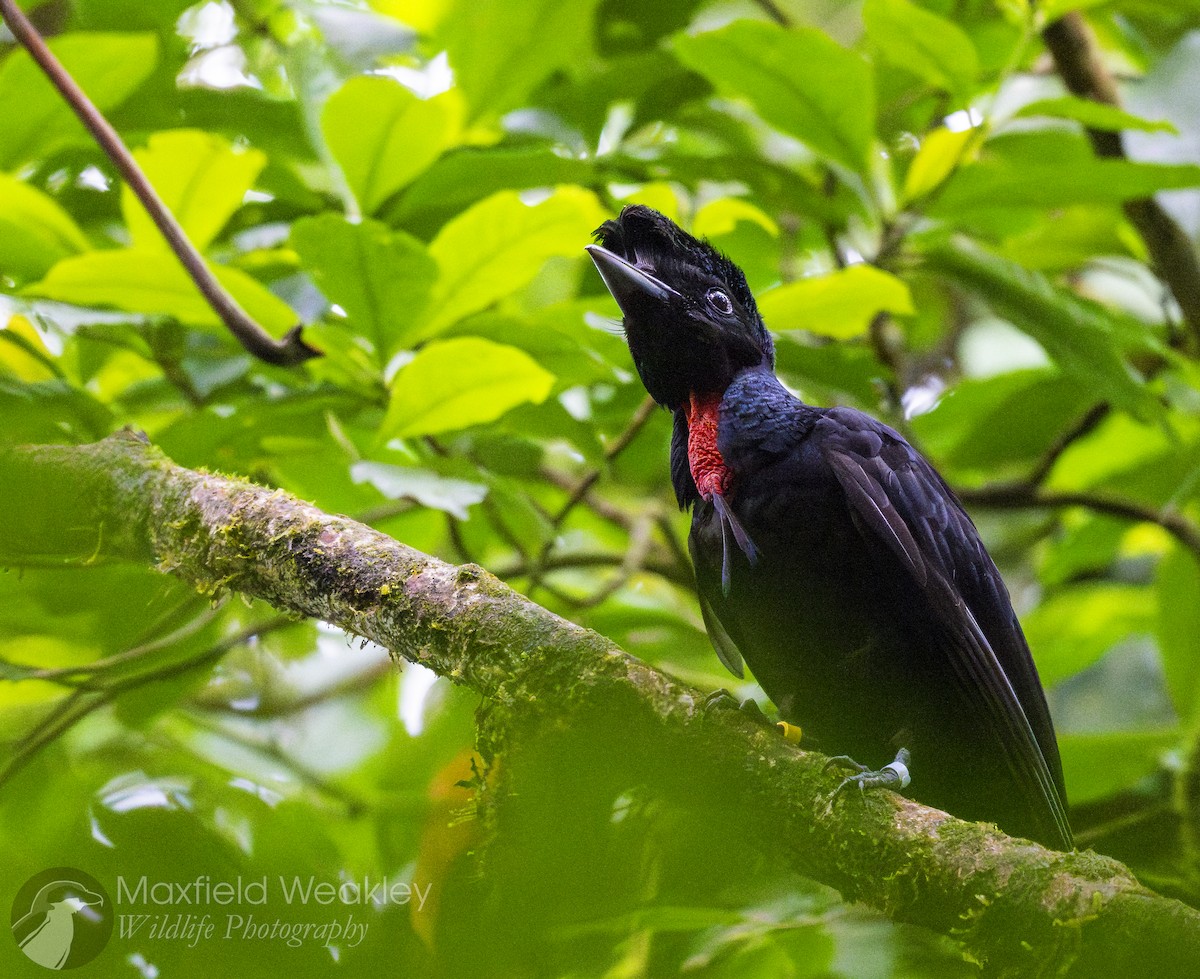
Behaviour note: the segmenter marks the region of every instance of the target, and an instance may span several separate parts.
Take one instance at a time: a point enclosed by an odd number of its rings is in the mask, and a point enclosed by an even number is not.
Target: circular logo
[[[75,868],[58,866],[36,874],[21,887],[14,900],[11,917],[13,938],[23,954],[36,964],[55,970],[76,968],[90,962],[104,949],[112,933],[114,917],[112,903],[106,890],[95,878]]]

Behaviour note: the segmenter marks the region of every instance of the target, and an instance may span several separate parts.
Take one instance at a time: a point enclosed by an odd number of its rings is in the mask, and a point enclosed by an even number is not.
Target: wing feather
[[[1027,794],[1044,802],[1053,827],[1067,847],[1072,840],[1065,812],[1065,795],[1057,746],[1034,664],[1011,609],[1004,585],[970,520],[940,476],[898,434],[865,415],[849,409],[831,409],[818,423],[821,451],[843,489],[859,532],[880,542],[894,554],[925,595],[944,624],[951,664],[963,687],[979,705],[1005,749],[1009,764]]]

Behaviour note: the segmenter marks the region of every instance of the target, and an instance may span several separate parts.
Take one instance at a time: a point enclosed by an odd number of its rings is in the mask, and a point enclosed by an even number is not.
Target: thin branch
[[[533,562],[527,592],[531,595],[541,582],[541,570],[553,549],[560,529],[571,512],[588,494],[603,473],[604,467],[597,466],[588,471],[577,483],[562,506],[552,519],[549,533],[545,542]],[[657,408],[653,399],[648,394],[643,400],[626,427],[605,449],[605,466],[610,465],[633,441]]]
[[[411,499],[405,498],[390,500],[360,512],[354,517],[360,522],[370,525],[374,525],[412,511],[417,506]]]
[[[550,555],[541,567],[544,574],[565,570],[622,567],[628,556],[617,553],[593,552],[570,552]],[[681,564],[652,549],[640,562],[640,569],[646,571],[687,590],[694,590],[696,584],[689,564]],[[494,574],[503,580],[525,577],[531,574],[531,566],[522,560],[496,567]]]
[[[294,327],[278,342],[243,309],[217,279],[141,170],[116,131],[53,54],[39,33],[14,0],[0,0],[0,14],[14,35],[35,61],[120,172],[206,300],[232,334],[247,351],[265,362],[279,366],[293,366],[321,354],[302,340],[300,324]]]
[[[1079,491],[1042,491],[1024,483],[992,485],[974,489],[964,488],[956,489],[956,493],[964,503],[998,509],[1060,509],[1070,507],[1080,507],[1134,521],[1152,523],[1169,532],[1184,546],[1200,557],[1200,528],[1178,512],[1164,511],[1132,501],[1102,494]]]
[[[460,563],[474,563],[474,559],[467,546],[462,533],[462,522],[452,514],[446,514],[448,535],[455,553]]]
[[[572,603],[575,608],[585,610],[599,605],[626,585],[632,577],[644,568],[650,550],[652,546],[651,531],[654,522],[644,516],[635,526],[630,536],[629,547],[620,562],[617,572],[591,594]]]
[[[957,936],[972,957],[997,974],[1118,975],[1193,978],[1200,955],[1200,912],[1141,887],[1123,865],[1092,853],[1059,853],[1006,836],[987,824],[967,823],[887,792],[862,805],[828,805],[839,778],[826,771],[825,756],[799,749],[736,711],[705,712],[702,694],[621,651],[605,638],[559,618],[517,594],[478,567],[446,565],[347,518],[331,516],[282,492],[177,466],[139,437],[122,432],[94,445],[24,447],[0,454],[0,512],[22,513],[22,521],[0,521],[0,553],[16,564],[21,553],[92,551],[102,523],[105,550],[178,576],[207,594],[230,589],[293,613],[324,619],[471,688],[485,697],[489,752],[545,729],[577,724],[610,726],[610,734],[650,732],[687,777],[745,800],[741,835],[769,848],[801,873],[905,921]]]
[[[784,11],[772,0],[755,0],[756,4],[764,11],[770,19],[779,25],[785,27],[790,26],[790,19]]]
[[[1153,197],[1124,202],[1124,211],[1144,242],[1157,272],[1176,299],[1189,330],[1192,353],[1200,352],[1200,255],[1187,235]],[[1043,39],[1068,90],[1076,96],[1107,105],[1120,106],[1120,100],[1115,81],[1104,65],[1091,31],[1082,15],[1074,10],[1043,29]],[[1098,156],[1117,159],[1127,158],[1120,134],[1088,128],[1087,133]]]
[[[203,609],[171,633],[104,658],[89,663],[56,668],[30,669],[26,678],[60,682],[87,689],[96,689],[98,685],[95,676],[126,667],[131,663],[178,644],[211,623],[217,613],[212,609]],[[21,669],[20,665],[1,660],[9,668]],[[79,677],[86,678],[80,682]]]
[[[287,769],[300,783],[340,804],[350,818],[355,818],[372,810],[371,804],[361,795],[331,780],[284,750],[277,736],[269,731],[255,738],[248,733],[232,730],[230,726],[198,712],[192,711],[184,715],[192,725],[213,736],[229,742],[276,763]],[[177,742],[175,746],[182,749],[187,747]],[[210,760],[199,755],[203,759],[211,764]]]
[[[230,690],[219,684],[209,684],[191,696],[190,707],[193,712],[258,720],[276,719],[295,715],[323,703],[354,693],[372,689],[380,679],[392,672],[394,666],[387,658],[381,657],[356,672],[338,677],[329,683],[304,692],[293,691],[292,696],[282,696],[270,690],[265,691],[252,708],[245,709],[233,705]]]
[[[1022,482],[1028,487],[1040,487],[1049,476],[1060,457],[1077,441],[1094,431],[1103,420],[1110,414],[1111,408],[1107,402],[1100,402],[1089,409],[1076,424],[1062,433],[1048,449]]]
[[[641,403],[626,427],[605,449],[605,463],[610,464],[628,447],[653,414],[657,406],[651,397],[647,395]],[[554,518],[555,527],[560,526],[573,509],[588,493],[603,473],[603,467],[595,467],[585,474]]]
[[[9,760],[0,770],[0,787],[6,783],[41,751],[89,715],[113,702],[120,694],[147,684],[182,675],[217,661],[233,649],[252,639],[295,624],[298,620],[280,615],[246,628],[212,646],[195,656],[110,682],[94,689],[79,688],[74,691],[38,725],[18,743]]]
[[[682,570],[691,588],[695,588],[694,572],[690,556],[684,544],[680,539],[672,522],[671,515],[663,511],[659,511],[656,516],[656,521],[660,532],[666,542],[670,552],[674,558],[675,567]]]
[[[606,521],[628,532],[632,529],[635,517],[620,507],[590,490],[583,496],[581,501],[587,508]],[[571,494],[578,486],[578,478],[547,466],[540,466],[538,472],[539,477]]]

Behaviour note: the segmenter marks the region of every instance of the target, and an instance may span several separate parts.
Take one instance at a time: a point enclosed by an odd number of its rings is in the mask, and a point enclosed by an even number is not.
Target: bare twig
[[[303,341],[300,326],[295,326],[280,340],[275,340],[246,312],[219,282],[139,167],[117,132],[52,53],[37,30],[14,0],[0,0],[0,14],[16,38],[29,53],[112,161],[140,201],[203,296],[232,334],[247,351],[265,362],[279,366],[292,366],[317,356],[321,353]]]
[[[1159,510],[1136,502],[1102,494],[1078,491],[1043,491],[1023,483],[1001,484],[972,489],[966,488],[955,489],[963,503],[998,509],[1060,509],[1070,507],[1079,507],[1133,521],[1153,523],[1168,532],[1200,558],[1200,528],[1179,513]]]
[[[576,601],[575,607],[581,609],[594,608],[625,586],[635,574],[642,570],[652,546],[651,531],[653,524],[650,519],[644,518],[639,520],[630,536],[629,545],[616,573],[591,594]]]
[[[415,509],[417,505],[413,500],[406,498],[389,500],[356,514],[355,518],[360,522],[370,525],[374,525],[409,512]]]
[[[541,582],[541,570],[554,547],[559,530],[572,511],[588,494],[603,473],[604,467],[597,466],[588,471],[577,483],[564,503],[552,519],[548,537],[532,564],[527,590],[531,595]],[[605,465],[611,464],[631,443],[653,414],[657,406],[653,399],[647,395],[626,427],[605,449]]]
[[[474,559],[467,546],[462,533],[462,522],[452,514],[447,514],[447,525],[448,535],[456,556],[460,563],[474,563]]]
[[[632,528],[635,517],[624,509],[592,491],[587,491],[580,500],[587,508],[606,521],[629,532]],[[580,482],[577,477],[546,466],[541,466],[538,473],[541,478],[569,493],[573,493]]]
[[[595,568],[620,567],[625,563],[627,556],[619,553],[590,552],[550,554],[542,567],[543,574],[564,570]],[[682,588],[693,590],[695,586],[690,563],[682,563],[663,554],[651,549],[640,561],[640,570],[646,571]],[[528,576],[531,572],[531,566],[525,561],[516,561],[508,564],[498,566],[494,572],[499,579],[506,580]]]
[[[233,649],[252,639],[295,624],[298,620],[280,615],[246,628],[206,649],[197,655],[87,689],[82,685],[72,693],[36,727],[18,743],[7,763],[0,770],[0,787],[7,782],[41,751],[72,727],[94,712],[114,701],[122,693],[146,684],[182,675],[217,661]]]
[[[1153,197],[1125,202],[1124,211],[1144,242],[1157,272],[1176,299],[1189,330],[1192,353],[1200,352],[1200,256],[1186,234]],[[1076,10],[1049,24],[1043,31],[1043,39],[1068,90],[1077,96],[1104,104],[1119,106],[1120,100],[1115,81],[1102,62],[1091,31],[1082,15]],[[1121,159],[1126,157],[1120,134],[1088,128],[1087,133],[1098,156]]]
[[[1049,476],[1058,460],[1075,442],[1089,434],[1109,415],[1111,409],[1109,403],[1101,402],[1091,407],[1076,424],[1062,433],[1048,449],[1022,482],[1028,487],[1040,487]]]
[[[298,782],[341,805],[349,817],[356,817],[371,810],[371,806],[364,797],[332,780],[301,761],[282,747],[277,736],[269,732],[256,737],[246,732],[234,730],[230,726],[196,711],[190,711],[185,716],[192,725],[215,737],[234,744],[278,764],[288,770]],[[207,761],[192,748],[176,739],[172,739],[174,747]]]
[[[784,11],[772,0],[756,0],[757,5],[764,11],[770,19],[781,26],[786,27],[790,26],[790,19]]]
[[[177,629],[163,636],[107,657],[89,663],[57,668],[32,668],[25,674],[27,678],[58,682],[86,689],[96,689],[102,687],[102,682],[95,679],[97,675],[126,668],[132,663],[178,644],[211,623],[217,612],[211,609],[203,609]],[[1,661],[10,669],[19,668],[17,664]]]
[[[633,440],[652,415],[657,406],[651,397],[647,396],[641,403],[627,426],[605,449],[605,463],[612,463]],[[584,475],[554,518],[554,523],[557,528],[591,489],[603,473],[603,467],[595,467]]]

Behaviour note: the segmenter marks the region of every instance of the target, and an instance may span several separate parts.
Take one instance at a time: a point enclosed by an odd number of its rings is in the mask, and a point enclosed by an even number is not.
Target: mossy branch
[[[1058,853],[887,793],[830,806],[837,777],[825,771],[825,757],[801,750],[734,711],[703,712],[701,694],[620,650],[602,636],[568,622],[517,594],[479,567],[446,565],[346,517],[331,516],[280,491],[179,467],[137,435],[125,432],[91,445],[22,447],[0,454],[0,511],[11,516],[0,524],[0,564],[15,565],[36,558],[100,554],[149,563],[210,593],[233,591],[265,600],[279,609],[332,622],[479,692],[492,715],[508,714],[514,727],[564,723],[584,716],[590,724],[649,726],[677,755],[677,764],[722,781],[751,814],[741,833],[784,857],[797,871],[901,920],[953,935],[994,974],[1194,976],[1200,959],[1200,912],[1143,888],[1123,865],[1093,853]]]

